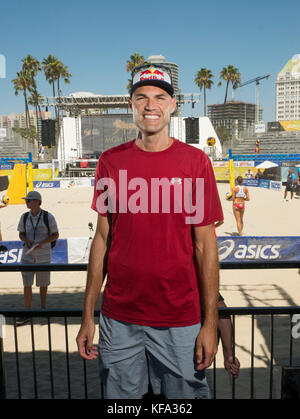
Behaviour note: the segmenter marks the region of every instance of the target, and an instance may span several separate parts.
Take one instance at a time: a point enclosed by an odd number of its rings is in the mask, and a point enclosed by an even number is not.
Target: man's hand
[[[79,354],[82,358],[88,360],[92,360],[97,359],[98,355],[98,353],[97,346],[93,346],[93,342],[95,331],[95,326],[94,321],[89,321],[91,322],[83,322],[80,329],[76,339],[77,344],[78,348]]]
[[[27,248],[30,249],[32,246],[33,242],[30,241],[26,239],[24,241]]]
[[[229,357],[224,356],[224,366],[229,375],[234,378],[238,378],[240,366],[240,364],[239,360],[235,357],[235,361],[233,363],[233,357],[231,356],[227,356]]]
[[[211,327],[205,327],[205,324],[200,330],[196,342],[196,370],[201,371],[209,367],[212,363],[214,359],[217,352],[217,333],[216,328]]]

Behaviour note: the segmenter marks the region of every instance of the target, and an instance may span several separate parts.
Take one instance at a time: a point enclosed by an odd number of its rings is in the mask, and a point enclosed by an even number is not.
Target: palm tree
[[[16,78],[12,80],[13,86],[14,84],[15,93],[16,97],[22,90],[23,93],[25,105],[25,114],[26,126],[28,130],[30,126],[29,110],[28,105],[28,99],[27,95],[28,95],[27,91],[28,91],[31,85],[31,79],[29,75],[25,72],[21,70],[20,72],[17,72],[17,76]]]
[[[241,82],[241,72],[240,74],[237,68],[236,68],[232,65],[228,65],[227,67],[223,67],[222,71],[220,73],[220,79],[226,81],[226,85],[224,103],[223,107],[222,120],[222,124],[224,127],[224,122],[225,108],[227,100],[228,90],[230,82],[232,84],[232,88],[235,89],[238,87]],[[219,87],[222,83],[222,81],[221,80],[218,84]]]
[[[146,64],[146,62],[144,56],[143,56],[138,53],[133,53],[130,57],[130,58],[126,63],[126,71],[131,73],[134,69],[134,68],[144,64]],[[129,79],[126,88],[129,91],[131,89],[132,81],[133,80]]]
[[[37,75],[40,70],[41,72],[41,65],[39,61],[35,58],[29,54],[22,60],[23,64],[22,67],[22,71],[26,72],[29,76],[31,79],[31,84],[30,88],[34,93],[36,97],[38,97],[37,86],[35,78]],[[40,108],[38,104],[38,106],[39,110],[40,112]]]
[[[60,78],[66,83],[70,83],[71,74],[68,70],[68,67],[66,66],[59,60],[55,57],[49,53],[48,57],[43,60],[42,64],[46,79],[52,87],[54,100],[56,96],[56,91],[59,97],[61,93],[60,88]],[[55,114],[57,122],[57,131],[59,134],[59,112],[56,103],[54,107],[55,111]]]
[[[53,97],[55,97],[56,96],[55,91],[55,82],[57,79],[57,68],[59,64],[59,60],[52,55],[50,53],[47,58],[45,58],[42,62],[42,66],[46,79],[52,87],[53,91]]]
[[[201,68],[197,73],[195,77],[194,81],[198,86],[200,89],[200,93],[203,87],[204,93],[204,116],[206,116],[206,89],[211,89],[211,87],[214,83],[212,79],[214,76],[211,71],[211,70],[205,68]]]
[[[68,67],[63,65],[63,63],[59,61],[58,63],[57,74],[58,78],[57,79],[57,90],[59,97],[61,92],[60,87],[60,79],[63,79],[64,83],[68,84],[70,83],[70,79],[72,76],[72,74],[68,71]]]
[[[21,61],[23,62],[22,69],[25,73],[27,73],[31,80],[31,84],[28,90],[31,92],[31,96],[28,102],[31,105],[35,107],[36,118],[37,124],[37,133],[39,139],[39,130],[38,115],[41,118],[40,96],[37,90],[37,84],[35,79],[39,71],[41,71],[41,65],[38,59],[33,57],[29,54]]]

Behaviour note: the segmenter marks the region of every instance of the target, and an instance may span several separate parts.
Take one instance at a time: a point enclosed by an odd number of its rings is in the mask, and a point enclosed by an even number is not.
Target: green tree
[[[216,126],[215,130],[222,145],[225,143],[229,144],[231,140],[231,136],[232,136],[229,130],[222,125],[221,125],[217,127]]]
[[[55,81],[56,83],[58,76],[58,74],[57,69],[59,65],[59,60],[52,55],[50,53],[47,58],[45,58],[42,62],[42,68],[44,72],[46,79],[49,83],[52,88],[53,95],[54,101],[56,97]],[[58,119],[58,113],[56,103],[54,107],[56,119]]]
[[[31,85],[31,79],[28,73],[22,70],[19,72],[17,72],[17,76],[16,78],[12,80],[13,86],[14,84],[15,93],[16,97],[21,91],[23,93],[25,105],[25,114],[26,126],[28,130],[30,126],[29,110],[28,103],[28,91]]]
[[[214,83],[212,79],[214,76],[211,71],[211,70],[205,68],[201,68],[197,73],[194,80],[195,84],[200,88],[200,92],[201,92],[203,88],[204,94],[204,116],[206,116],[206,89],[211,89],[211,87]]]
[[[61,96],[60,83],[61,78],[66,84],[70,83],[70,79],[72,76],[70,72],[68,71],[68,67],[66,66],[59,60],[55,57],[49,53],[48,57],[43,60],[42,64],[42,68],[44,72],[46,79],[52,87],[53,96],[55,103],[54,109],[57,122],[57,133],[59,133],[59,114],[58,107],[56,104],[56,95]]]
[[[146,64],[146,62],[144,56],[143,56],[138,53],[133,53],[130,57],[130,58],[126,63],[126,71],[131,73],[134,69],[134,68],[144,64]],[[133,80],[129,79],[126,88],[129,92],[130,90],[132,85],[132,81]]]
[[[41,117],[41,112],[40,101],[42,100],[42,96],[38,93],[37,88],[36,77],[39,71],[41,71],[41,65],[38,59],[28,54],[22,61],[23,65],[22,66],[22,70],[27,74],[30,79],[30,85],[28,89],[31,95],[28,99],[28,103],[35,108],[36,117],[37,125],[37,132],[39,138],[39,129],[38,118]]]
[[[61,78],[66,84],[70,84],[70,79],[72,76],[68,69],[68,66],[66,66],[61,62],[59,60],[57,71],[58,78],[57,79],[57,91],[59,96],[61,95],[60,84],[60,83]]]
[[[34,143],[34,141],[38,142],[39,137],[36,129],[35,126],[31,126],[28,128],[21,128],[13,127],[12,130],[18,134],[24,139],[28,140],[29,142]]]
[[[222,80],[225,81],[226,83],[225,95],[223,108],[222,117],[222,124],[224,127],[224,121],[225,109],[227,100],[228,90],[230,83],[232,84],[232,88],[235,89],[238,87],[241,82],[241,73],[232,65],[228,65],[227,67],[223,67],[223,68],[220,73],[220,77],[221,81],[218,83],[218,87],[222,85]]]

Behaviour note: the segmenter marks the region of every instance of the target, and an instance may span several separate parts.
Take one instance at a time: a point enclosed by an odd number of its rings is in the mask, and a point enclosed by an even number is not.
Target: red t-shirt
[[[167,149],[159,152],[146,152],[137,147],[134,140],[103,152],[99,160],[96,171],[94,195],[92,208],[104,216],[109,214],[111,218],[111,245],[108,256],[107,272],[108,276],[103,298],[102,311],[105,315],[117,320],[142,325],[168,327],[193,325],[200,321],[200,302],[196,272],[194,264],[194,252],[192,234],[192,225],[186,221],[192,218],[195,226],[203,226],[224,219],[211,162],[204,152],[177,140]],[[155,189],[157,179],[165,178],[169,185],[163,194]],[[192,198],[193,212],[185,197],[190,193]],[[196,179],[204,179],[203,183],[196,183]],[[110,214],[105,206],[110,202]],[[179,192],[188,191],[187,195]],[[204,183],[204,193],[201,187]],[[109,185],[106,191],[104,185]],[[111,179],[108,184],[106,178]]]

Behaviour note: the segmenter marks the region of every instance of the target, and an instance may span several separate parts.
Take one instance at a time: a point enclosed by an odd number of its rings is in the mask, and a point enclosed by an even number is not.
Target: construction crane
[[[256,103],[255,110],[255,124],[258,124],[259,122],[259,87],[260,81],[264,79],[269,78],[270,74],[268,72],[265,76],[257,77],[247,81],[238,85],[237,88],[243,87],[244,86],[255,82],[256,83],[255,102]]]

